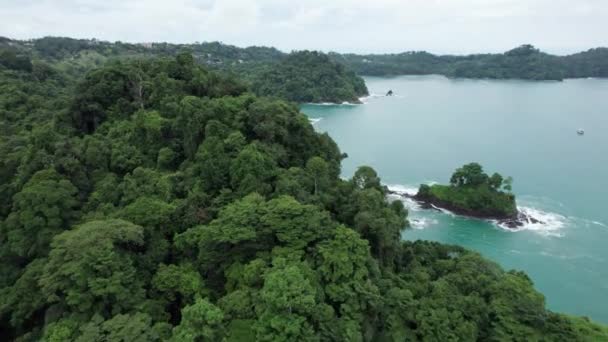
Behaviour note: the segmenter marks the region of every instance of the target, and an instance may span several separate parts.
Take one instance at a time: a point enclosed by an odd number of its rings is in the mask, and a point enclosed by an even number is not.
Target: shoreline
[[[537,223],[542,224],[545,223],[525,213],[518,209],[516,214],[508,217],[500,216],[496,216],[480,215],[473,212],[456,207],[440,201],[431,201],[419,198],[417,195],[413,195],[405,192],[388,189],[388,194],[394,195],[412,200],[419,204],[422,209],[441,211],[445,210],[459,216],[476,219],[496,222],[500,226],[512,229],[516,229],[530,223],[537,224]]]

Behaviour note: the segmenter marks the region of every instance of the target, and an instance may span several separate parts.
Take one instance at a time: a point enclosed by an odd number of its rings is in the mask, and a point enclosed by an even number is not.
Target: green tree
[[[54,235],[68,228],[71,223],[75,221],[78,216],[78,190],[66,179],[53,170],[44,170],[38,172],[28,181],[20,192],[15,195],[13,202],[13,211],[6,220],[4,226],[8,247],[12,252],[21,257],[29,259],[46,255],[49,250],[49,244]]]
[[[322,158],[318,157],[313,157],[307,162],[306,167],[307,172],[311,175],[314,183],[314,194],[317,195],[321,189],[325,189],[328,185],[329,181],[329,172],[327,163]]]
[[[231,183],[234,189],[238,191],[242,194],[247,194],[253,192],[257,192],[261,194],[265,194],[269,193],[271,189],[269,183],[276,173],[276,167],[273,159],[261,150],[254,144],[250,144],[244,148],[232,162],[230,168],[230,173]]]
[[[119,314],[108,320],[104,321],[102,317],[98,316],[94,316],[89,323],[85,324],[81,329],[81,334],[74,340],[79,342],[92,341],[121,341],[125,342],[130,341],[142,342],[153,341],[158,341],[162,340],[157,327],[154,327],[151,317],[144,313],[137,312],[133,314]]]
[[[352,181],[358,189],[366,189],[373,188],[379,190],[383,189],[380,179],[377,174],[373,168],[366,166],[362,166],[358,168],[353,177]]]
[[[193,266],[189,264],[177,265],[167,265],[161,264],[152,281],[154,288],[163,293],[164,297],[170,301],[174,301],[178,299],[178,297],[183,298],[188,302],[193,302],[195,297],[196,296],[206,294],[206,290],[204,286],[204,281],[200,275]]]
[[[122,220],[108,220],[106,221],[92,221],[60,234],[53,239],[48,261],[39,282],[48,303],[62,303],[70,310],[88,315],[109,313],[116,314],[134,308],[143,300],[144,290],[133,261],[133,250],[143,245],[143,228]]]
[[[295,340],[306,341],[319,340],[306,317],[315,312],[317,295],[314,286],[307,277],[307,266],[303,264],[293,264],[283,259],[275,259],[271,270],[264,277],[264,285],[260,293],[261,301],[256,308],[260,312],[258,321],[256,323],[257,339],[261,341],[291,341]]]
[[[496,173],[495,173],[490,177],[489,182],[489,184],[492,189],[496,190],[500,190],[503,184],[503,178],[500,174]]]
[[[511,190],[512,192],[512,187],[513,179],[512,177],[507,177],[503,182],[503,189],[510,192]]]
[[[225,333],[225,328],[223,324],[224,314],[221,310],[206,299],[202,298],[197,298],[194,304],[187,306],[182,311],[182,320],[180,324],[173,329],[173,335],[172,339],[175,341],[213,341],[220,340]]]
[[[488,180],[488,175],[484,173],[481,165],[477,163],[469,163],[458,169],[454,172],[450,180],[450,184],[457,186],[477,186],[486,183]]]

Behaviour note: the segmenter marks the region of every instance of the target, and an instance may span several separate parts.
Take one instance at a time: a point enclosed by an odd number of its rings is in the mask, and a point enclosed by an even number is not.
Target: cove
[[[391,78],[365,77],[371,95],[360,105],[303,105],[302,109],[310,118],[318,131],[327,131],[349,157],[343,161],[343,177],[350,177],[359,165],[371,165],[391,188],[414,193],[420,183],[447,183],[453,170],[467,162],[480,162],[488,173],[497,172],[514,178],[513,188],[520,209],[540,219],[544,224],[529,224],[515,231],[500,227],[492,222],[460,217],[450,213],[419,209],[414,202],[406,201],[412,228],[403,232],[403,238],[409,240],[423,239],[461,245],[478,252],[505,268],[525,271],[546,298],[548,307],[555,311],[588,316],[600,322],[608,323],[608,164],[608,79],[572,79],[561,82],[545,82],[448,79],[440,76],[404,76]],[[576,135],[579,128],[585,129],[585,136]],[[395,96],[383,96],[391,89]]]

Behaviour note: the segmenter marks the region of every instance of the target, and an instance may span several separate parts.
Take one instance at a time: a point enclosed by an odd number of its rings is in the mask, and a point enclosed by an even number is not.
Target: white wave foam
[[[452,216],[456,216],[456,214],[446,209],[438,207],[433,204],[430,204],[433,208],[443,213],[444,214]]]
[[[423,229],[429,227],[429,226],[438,224],[438,221],[435,219],[428,218],[422,217],[424,218],[411,218],[409,219],[410,225],[413,229]]]
[[[313,102],[306,103],[306,105],[317,106],[339,106],[346,105],[351,106],[357,105],[356,103],[352,103],[347,101],[345,101],[341,103],[326,102],[316,103],[311,103]]]
[[[325,102],[315,103],[311,102],[305,103],[306,105],[315,106],[356,106],[360,104],[360,103],[345,101],[344,101],[340,103],[334,102]],[[361,101],[361,97],[359,100]]]
[[[416,187],[405,185],[393,184],[395,185],[386,185],[389,190],[396,193],[388,196],[394,200],[398,200],[402,202],[406,208],[410,211],[417,211],[422,210],[418,202],[408,197],[403,196],[406,195],[412,196],[415,195],[418,191]]]
[[[559,214],[550,212],[546,212],[536,208],[521,206],[517,209],[527,216],[540,221],[535,223],[530,220],[520,227],[515,228],[511,228],[493,221],[499,227],[508,231],[514,232],[527,230],[535,232],[545,236],[561,237],[564,235],[559,231],[566,226],[567,218]]]
[[[394,184],[386,184],[387,188],[391,191],[401,194],[414,195],[418,192],[418,187],[408,185]]]
[[[368,95],[363,97],[360,97],[359,100],[361,103],[366,104],[370,102],[368,101],[378,98],[382,98],[387,96],[384,94],[376,93],[372,93]]]
[[[324,118],[309,118],[309,122],[313,125],[317,123],[323,119]]]

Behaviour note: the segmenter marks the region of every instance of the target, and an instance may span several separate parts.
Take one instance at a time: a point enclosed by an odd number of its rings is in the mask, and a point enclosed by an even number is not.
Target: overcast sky
[[[49,35],[131,42],[153,42],[162,41],[184,43],[208,41],[219,41],[240,46],[259,45],[274,46],[282,50],[305,49],[346,52],[396,52],[410,50],[426,50],[437,53],[497,52],[506,50],[524,43],[532,43],[543,50],[555,53],[567,53],[599,46],[608,46],[608,0],[298,0],[33,0],[0,0],[0,35],[20,39],[35,38]]]

